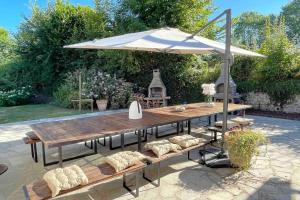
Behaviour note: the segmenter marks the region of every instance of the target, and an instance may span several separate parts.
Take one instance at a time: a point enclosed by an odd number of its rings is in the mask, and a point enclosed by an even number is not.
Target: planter
[[[98,106],[99,111],[103,111],[107,109],[108,100],[106,99],[102,99],[100,100],[96,100],[97,108]]]

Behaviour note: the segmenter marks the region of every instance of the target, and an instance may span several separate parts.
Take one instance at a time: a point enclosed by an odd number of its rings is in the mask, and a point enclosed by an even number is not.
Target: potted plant
[[[108,90],[109,85],[108,87],[107,83],[108,85],[107,78],[109,77],[102,78],[104,77],[100,77],[101,81],[97,84],[94,87],[94,94],[93,96],[95,100],[96,98],[96,103],[99,110],[99,111],[103,111],[107,109],[109,95]]]
[[[90,70],[88,74],[87,75],[87,90],[89,91],[89,95],[95,100],[99,111],[103,111],[107,109],[109,95],[109,91],[111,91],[110,83],[112,78],[111,77],[110,75],[100,71],[94,70]]]
[[[265,144],[267,141],[266,137],[261,133],[260,132],[248,129],[249,130],[236,130],[228,132],[225,135],[225,144],[228,151],[229,157],[230,160],[233,165],[234,166],[242,170],[247,170],[251,165],[251,161],[253,156],[258,153],[258,145],[263,144]]]

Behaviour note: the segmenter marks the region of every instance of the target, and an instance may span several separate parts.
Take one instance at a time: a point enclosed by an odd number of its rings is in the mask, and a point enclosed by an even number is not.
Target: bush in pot
[[[242,170],[248,170],[251,165],[251,160],[253,156],[257,153],[258,153],[258,145],[263,144],[265,144],[267,141],[266,137],[261,133],[260,132],[248,129],[249,130],[237,130],[231,131],[226,133],[225,142],[226,147],[228,151],[230,160],[232,164]]]

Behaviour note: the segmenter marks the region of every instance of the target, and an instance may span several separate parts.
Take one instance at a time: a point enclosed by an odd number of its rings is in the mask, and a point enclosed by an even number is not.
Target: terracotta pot
[[[108,101],[107,99],[103,99],[99,100],[96,100],[97,108],[98,106],[99,111],[103,111],[107,109],[107,105]]]

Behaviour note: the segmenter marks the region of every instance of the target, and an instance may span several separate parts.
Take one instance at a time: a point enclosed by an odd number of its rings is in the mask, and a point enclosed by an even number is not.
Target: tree
[[[19,65],[15,72],[16,79],[17,84],[27,84],[32,85],[40,92],[44,92],[51,94],[52,90],[58,85],[66,73],[80,67],[91,67],[97,59],[97,51],[68,50],[63,48],[64,45],[70,44],[86,40],[103,37],[108,35],[107,18],[105,11],[99,9],[95,9],[85,6],[75,6],[62,0],[57,0],[53,3],[49,3],[45,10],[40,9],[37,5],[33,5],[32,10],[33,10],[32,17],[28,18],[21,24],[19,31],[16,37],[18,44],[17,51],[21,58]]]
[[[294,45],[289,39],[285,31],[285,22],[282,16],[275,24],[271,25],[270,20],[266,20],[265,35],[265,39],[260,50],[261,53],[267,56],[267,57],[262,64],[259,69],[258,74],[260,80],[271,83],[271,82],[275,82],[288,80],[293,78],[296,73],[300,71],[300,57],[299,53],[297,49]],[[278,24],[278,26],[275,25]]]
[[[163,80],[169,80],[165,83],[168,91],[168,95],[172,96],[172,102],[182,101],[184,99],[188,101],[198,101],[201,96],[200,87],[204,80],[204,74],[206,75],[211,71],[205,70],[197,70],[208,65],[196,56],[192,55],[182,55],[155,53],[118,51],[106,51],[101,53],[103,57],[110,58],[104,67],[106,71],[117,73],[118,76],[123,76],[128,80],[139,84],[140,87],[147,88],[152,78],[152,70],[160,67]],[[131,32],[142,31],[155,28],[167,27],[174,27],[191,33],[198,29],[207,23],[209,16],[213,11],[210,0],[201,1],[197,0],[166,0],[162,1],[150,0],[122,0],[116,12],[114,24],[114,34],[122,34]],[[212,38],[215,36],[215,26],[210,26],[202,35]],[[188,88],[193,88],[190,94]]]
[[[0,69],[4,68],[7,63],[14,57],[13,48],[14,42],[10,35],[9,35],[8,31],[2,28],[0,28]]]
[[[238,17],[238,21],[234,25],[234,29],[233,33],[234,39],[237,43],[241,45],[245,45],[246,47],[251,49],[255,49],[259,48],[264,40],[264,31],[265,21],[267,17],[258,13],[254,12],[245,12]]]
[[[289,38],[297,44],[299,44],[300,40],[300,28],[299,23],[300,25],[300,0],[294,0],[290,2],[282,8],[281,17],[282,15],[285,19],[286,25],[286,31],[288,35]]]
[[[122,18],[127,18],[134,19],[145,27],[152,28],[157,28],[169,26],[170,27],[179,28],[184,31],[190,32],[194,32],[199,28],[206,24],[210,15],[214,10],[211,5],[213,4],[211,0],[198,1],[200,0],[166,0],[162,1],[150,0],[123,0],[120,7],[117,17],[117,21],[122,21]],[[210,26],[202,35],[213,37],[213,31],[214,26]]]

